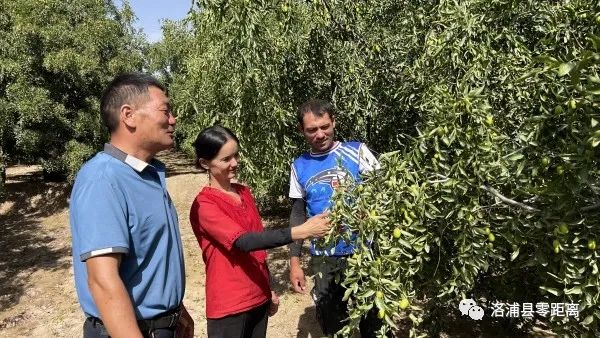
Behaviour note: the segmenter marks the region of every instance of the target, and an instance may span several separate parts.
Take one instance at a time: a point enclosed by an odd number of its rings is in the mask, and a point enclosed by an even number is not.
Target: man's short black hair
[[[142,73],[123,73],[114,78],[103,92],[100,105],[101,115],[103,121],[109,132],[113,132],[118,127],[119,121],[120,108],[125,104],[134,104],[140,99],[140,95],[148,97],[149,87],[156,87],[166,92],[164,85],[160,83],[157,79],[150,75]]]
[[[332,120],[334,119],[335,109],[333,105],[329,102],[324,100],[318,99],[310,99],[304,103],[300,106],[297,112],[297,120],[300,125],[303,126],[303,118],[307,113],[311,113],[318,117],[320,117],[327,113]]]

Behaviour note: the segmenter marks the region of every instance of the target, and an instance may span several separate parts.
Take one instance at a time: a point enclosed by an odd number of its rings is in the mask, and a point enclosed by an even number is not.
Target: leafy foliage
[[[360,186],[350,182],[335,194],[334,223],[358,232],[361,247],[350,259],[345,281],[351,306],[350,324],[342,332],[349,335],[362,315],[375,305],[386,322],[384,330],[395,330],[406,316],[412,321],[412,336],[434,335],[443,329],[439,314],[456,309],[459,299],[475,296],[488,310],[494,302],[554,302],[579,304],[580,318],[556,318],[548,321],[555,332],[572,336],[599,336],[597,228],[600,206],[598,147],[600,136],[598,111],[600,48],[598,4],[590,1],[504,0],[379,0],[367,2],[272,0],[200,0],[184,21],[165,23],[165,39],[148,50],[147,64],[164,77],[178,113],[178,145],[191,154],[193,141],[200,129],[218,122],[235,129],[242,144],[242,179],[251,185],[261,202],[273,202],[287,191],[289,163],[304,147],[293,111],[310,96],[330,99],[339,109],[336,119],[339,138],[365,140],[372,149],[388,153],[382,157],[383,170],[368,175]],[[131,26],[133,14],[127,5],[117,10],[112,1],[0,0],[0,173],[6,161],[42,161],[47,175],[72,175],[107,137],[99,118],[97,99],[106,82],[118,72],[142,68],[144,43]],[[533,319],[521,318],[520,326],[531,327]],[[344,234],[332,233],[328,241]]]
[[[579,318],[555,317],[549,321],[554,332],[575,337],[598,337],[600,283],[598,279],[597,226],[599,221],[598,116],[598,18],[593,16],[600,8],[587,2],[442,1],[415,19],[427,21],[426,47],[410,68],[411,83],[416,87],[413,104],[421,111],[417,137],[407,139],[405,150],[383,157],[383,170],[367,177],[362,185],[349,184],[337,192],[334,213],[336,225],[345,225],[359,234],[360,250],[350,259],[345,281],[352,306],[351,321],[343,333],[349,333],[363,314],[374,306],[384,311],[388,330],[396,327],[403,316],[408,314],[413,323],[412,336],[439,334],[439,314],[456,309],[461,298],[477,298],[490,312],[495,302],[509,303],[538,302],[579,304]],[[402,310],[398,304],[404,299],[412,304],[409,310]],[[535,319],[521,318],[521,326],[530,327]],[[384,298],[377,298],[375,291],[381,291]],[[340,235],[332,232],[330,240]]]
[[[201,0],[185,21],[168,25],[166,40],[155,50],[157,68],[167,76],[178,113],[178,142],[188,153],[199,130],[218,121],[232,128],[241,136],[244,179],[264,203],[286,193],[290,160],[303,148],[294,117],[295,108],[310,96],[330,99],[338,108],[337,127],[340,138],[364,140],[378,152],[397,151],[383,157],[383,170],[366,177],[362,185],[347,184],[335,197],[334,222],[357,232],[362,245],[350,260],[345,281],[351,306],[351,320],[342,333],[349,334],[368,310],[375,305],[387,324],[382,331],[395,329],[406,315],[412,321],[412,336],[437,334],[444,329],[440,314],[455,311],[461,298],[474,297],[489,311],[494,302],[535,302],[578,303],[580,318],[554,318],[548,322],[555,332],[572,336],[597,336],[600,330],[598,255],[595,249],[599,209],[598,128],[598,20],[599,5],[589,1],[444,0],[351,2],[274,0],[238,1]],[[534,325],[534,319],[524,318],[512,323],[526,329]],[[333,232],[328,241],[341,235]]]
[[[159,50],[156,64],[171,82],[171,92],[178,114],[178,144],[190,154],[193,140],[201,129],[218,122],[232,128],[241,136],[243,164],[242,179],[251,185],[261,202],[270,202],[285,194],[288,182],[290,161],[305,147],[298,131],[294,113],[297,107],[311,96],[331,99],[339,109],[337,117],[339,134],[342,138],[366,140],[374,149],[390,149],[398,146],[398,132],[411,133],[417,116],[414,107],[401,105],[396,85],[409,86],[403,83],[399,66],[404,63],[407,51],[401,50],[385,53],[383,46],[407,45],[408,39],[395,33],[399,24],[384,22],[394,19],[396,12],[383,13],[368,20],[353,17],[351,22],[343,22],[346,8],[339,4],[340,8],[323,2],[273,1],[198,1],[196,10],[174,30],[172,25],[168,30],[172,35],[166,38]],[[381,24],[368,26],[381,19]]]
[[[396,328],[406,314],[412,320],[412,336],[437,334],[443,329],[439,314],[455,311],[460,298],[475,297],[489,310],[494,302],[538,302],[579,304],[580,318],[555,318],[549,321],[554,332],[572,336],[598,336],[599,308],[598,254],[595,249],[599,209],[598,128],[598,54],[599,6],[584,0],[564,1],[469,0],[338,2],[326,1],[208,1],[197,1],[197,8],[164,45],[174,50],[176,71],[169,73],[179,116],[179,142],[188,151],[198,130],[218,121],[234,129],[241,137],[245,179],[263,199],[285,194],[289,161],[301,151],[302,141],[295,131],[294,111],[308,97],[328,98],[338,107],[337,124],[340,138],[363,140],[380,152],[397,151],[384,157],[382,170],[365,178],[363,185],[346,185],[335,197],[334,217],[336,224],[357,231],[362,246],[350,261],[345,281],[351,306],[351,321],[342,333],[350,334],[360,317],[375,305],[388,323],[383,330]],[[535,319],[523,318],[516,324],[527,330]],[[328,241],[341,235],[333,232]]]
[[[120,10],[110,1],[85,0],[81,1],[62,1],[0,0],[0,136],[1,152],[7,161],[42,162],[46,178],[71,178],[82,163],[106,140],[107,134],[100,120],[98,100],[103,88],[116,73],[141,69],[143,40],[132,28],[133,13],[126,2]]]

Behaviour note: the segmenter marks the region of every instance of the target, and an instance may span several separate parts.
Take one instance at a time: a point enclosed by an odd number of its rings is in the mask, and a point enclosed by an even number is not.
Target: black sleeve
[[[259,232],[249,232],[242,235],[234,242],[234,247],[244,252],[249,252],[259,250],[270,249],[288,244],[292,242],[291,232],[291,228],[283,228],[281,229],[276,229]]]
[[[303,224],[307,220],[306,214],[305,203],[304,199],[300,198],[298,199],[292,199],[292,210],[290,216],[290,228],[296,226]],[[300,257],[303,243],[303,240],[297,240],[288,245],[290,252],[291,257]]]

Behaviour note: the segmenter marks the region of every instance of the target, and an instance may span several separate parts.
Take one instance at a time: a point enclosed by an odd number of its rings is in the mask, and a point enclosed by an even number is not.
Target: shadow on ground
[[[441,323],[443,327],[443,337],[463,338],[478,337],[485,338],[489,337],[492,338],[496,337],[498,338],[509,337],[514,338],[537,337],[543,337],[547,338],[556,336],[550,332],[542,329],[543,323],[540,322],[536,323],[536,327],[527,327],[519,328],[517,324],[508,318],[493,318],[486,315],[482,320],[476,321],[467,316],[461,316],[459,311],[453,311],[444,315],[441,319]]]
[[[321,330],[319,328],[316,318],[315,305],[310,307],[306,308],[304,313],[300,315],[297,328],[298,329],[297,338],[321,337],[323,335]]]
[[[65,183],[44,182],[41,178],[41,173],[18,173],[12,176],[8,175],[6,185],[6,195],[0,206],[0,261],[0,309],[7,309],[17,304],[29,285],[35,282],[31,280],[31,274],[39,270],[54,270],[68,268],[69,262],[58,262],[62,258],[71,254],[69,248],[53,246],[54,237],[47,233],[42,227],[41,222],[42,218],[52,215],[65,209],[69,205],[67,200],[70,190],[69,185]],[[1,329],[4,323],[0,323]]]
[[[0,257],[0,309],[7,310],[18,304],[21,298],[35,283],[31,276],[37,271],[52,271],[68,269],[71,263],[64,258],[71,256],[70,245],[65,245],[63,236],[69,236],[68,224],[56,224],[48,229],[42,226],[43,219],[65,211],[68,207],[68,200],[72,186],[66,182],[47,182],[43,180],[41,166],[20,166],[7,167],[7,178],[5,186],[5,194],[0,201]],[[168,176],[172,176],[196,172],[193,161],[181,153],[166,151],[156,156],[168,165]],[[0,322],[0,330],[11,322],[16,318],[8,318]]]

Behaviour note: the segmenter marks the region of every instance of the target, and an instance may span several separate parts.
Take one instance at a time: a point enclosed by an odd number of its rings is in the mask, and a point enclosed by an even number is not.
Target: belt
[[[181,313],[181,307],[177,307],[151,319],[143,320],[138,320],[138,325],[142,332],[151,332],[157,329],[163,329],[172,328],[176,327],[180,317]]]
[[[172,328],[176,327],[180,317],[181,313],[181,308],[177,307],[173,309],[163,313],[151,319],[138,320],[137,322],[140,329],[143,333],[150,333],[155,330],[160,329],[165,329]],[[104,326],[104,325],[101,319],[96,317],[88,317],[87,320],[91,321],[95,325],[99,325]]]

